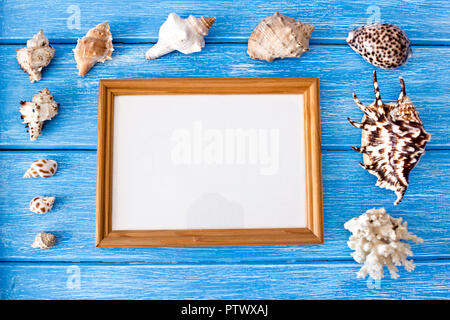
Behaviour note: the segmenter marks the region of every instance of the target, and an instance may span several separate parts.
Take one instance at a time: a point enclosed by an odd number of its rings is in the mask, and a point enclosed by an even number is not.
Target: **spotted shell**
[[[400,203],[408,187],[408,178],[411,171],[417,164],[420,158],[425,153],[425,147],[431,136],[425,130],[415,107],[406,93],[404,80],[400,77],[401,91],[397,102],[387,103],[382,102],[377,81],[376,70],[373,74],[373,82],[375,94],[375,101],[367,106],[363,105],[353,93],[354,101],[365,114],[360,124],[348,118],[349,122],[356,127],[362,129],[361,147],[352,147],[352,149],[363,154],[363,163],[360,163],[363,168],[378,178],[376,186],[394,191],[397,197],[395,205]]]
[[[28,131],[30,135],[30,140],[35,141],[41,134],[42,128],[45,121],[50,120],[56,115],[59,107],[59,104],[53,100],[53,96],[52,96],[49,91],[47,87],[34,96],[31,102],[20,101],[21,106],[20,109],[21,117],[28,128]]]
[[[391,69],[399,67],[406,62],[408,58],[412,56],[412,50],[410,46],[410,42],[405,32],[397,26],[386,23],[376,23],[360,27],[351,31],[350,32],[346,40],[350,47],[364,58],[368,62],[378,67],[385,69]]]
[[[55,54],[55,49],[49,45],[49,42],[41,29],[38,33],[33,36],[33,38],[27,41],[27,46],[23,48],[17,50],[17,60],[20,66],[24,71],[24,72],[28,73],[30,82],[34,83],[33,82],[41,80],[42,75],[41,73],[43,68],[49,65]]]
[[[264,60],[270,62],[277,58],[295,57],[299,57],[305,52],[309,51],[309,40],[315,27],[311,25],[304,24],[299,20],[286,16],[276,12],[276,13],[262,20],[253,31],[249,39],[247,52],[252,59]]]
[[[79,75],[83,76],[98,62],[104,62],[107,60],[111,59],[113,50],[112,36],[108,22],[104,22],[91,29],[82,39],[78,39],[76,48],[73,50],[79,73]]]
[[[30,202],[30,211],[35,212],[33,213],[41,214],[49,212],[52,208],[55,200],[55,197],[49,197],[40,196],[33,198]]]
[[[32,245],[33,248],[48,249],[52,248],[55,245],[56,241],[56,236],[53,234],[44,232],[40,232],[42,233],[37,234],[34,241]]]
[[[52,176],[56,173],[57,169],[57,162],[53,160],[40,159],[34,161],[24,175],[24,178],[40,177],[47,178]]]

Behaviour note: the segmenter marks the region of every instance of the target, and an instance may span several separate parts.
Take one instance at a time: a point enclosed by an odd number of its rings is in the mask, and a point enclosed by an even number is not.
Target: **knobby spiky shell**
[[[53,160],[40,159],[34,161],[24,175],[24,178],[29,178],[40,177],[47,178],[52,176],[56,173],[57,169],[57,162]]]
[[[156,44],[146,52],[146,59],[155,59],[176,50],[184,54],[188,54],[201,51],[205,44],[204,38],[208,33],[216,19],[215,17],[203,17],[197,18],[191,15],[186,19],[182,19],[175,13],[170,13],[166,21],[161,26],[159,32],[159,38]]]
[[[405,32],[400,28],[394,25],[385,23],[376,23],[360,27],[351,31],[350,32],[346,40],[350,47],[364,58],[368,62],[381,68],[388,69],[396,68],[405,63],[410,56],[412,56],[412,50],[410,46],[410,42]]]
[[[32,245],[33,248],[48,249],[52,248],[55,245],[56,241],[56,236],[53,234],[44,232],[40,232],[42,233],[37,234],[34,241]]]
[[[38,214],[43,214],[48,212],[52,209],[55,199],[55,197],[49,197],[40,196],[33,198],[30,202],[30,211],[31,211]]]
[[[17,49],[17,55],[16,57],[19,64],[24,71],[24,72],[28,73],[30,82],[34,83],[33,82],[41,80],[42,75],[41,73],[43,68],[47,66],[51,61],[55,53],[55,49],[49,45],[49,42],[41,29],[33,38],[27,41],[27,46],[21,49]]]
[[[57,115],[59,104],[54,101],[52,96],[47,88],[46,88],[37,94],[32,97],[32,102],[28,102],[20,101],[21,105],[20,109],[21,117],[28,128],[28,131],[30,135],[30,140],[34,141],[41,135],[43,124],[45,121],[53,119],[54,116]]]
[[[295,19],[276,12],[276,13],[262,20],[253,31],[249,39],[247,52],[251,58],[255,59],[264,60],[271,62],[276,58],[299,57],[305,52],[309,51],[309,40],[315,27],[312,25],[303,24],[300,20],[296,21]]]
[[[397,102],[384,104],[381,99],[375,71],[373,71],[373,82],[375,93],[375,101],[367,106],[363,105],[353,93],[354,101],[365,114],[361,123],[354,122],[348,118],[349,122],[356,127],[362,129],[361,147],[352,147],[352,149],[363,154],[363,163],[360,163],[363,168],[378,178],[377,186],[394,191],[397,196],[396,205],[401,201],[408,186],[408,178],[411,171],[417,164],[420,158],[424,154],[426,144],[430,139],[430,135],[425,130],[419,115],[409,97],[407,97],[404,80],[400,77],[401,91]]]
[[[82,39],[78,39],[77,45],[74,51],[75,59],[77,63],[77,67],[79,71],[79,75],[83,76],[98,62],[104,62],[108,59],[112,59],[111,57],[113,50],[112,36],[108,22],[105,22],[98,25],[94,28],[88,31],[88,32]]]

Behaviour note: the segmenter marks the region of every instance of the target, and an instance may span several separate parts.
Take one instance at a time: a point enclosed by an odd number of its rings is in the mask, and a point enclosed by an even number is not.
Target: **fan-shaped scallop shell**
[[[40,196],[33,198],[30,202],[30,211],[31,211],[38,214],[43,214],[48,212],[52,209],[55,199],[55,197],[49,197]]]
[[[400,77],[401,91],[397,102],[387,103],[382,103],[376,76],[376,70],[373,74],[373,82],[375,93],[375,101],[367,106],[363,105],[353,93],[354,101],[365,114],[360,124],[347,118],[354,127],[362,129],[361,147],[352,147],[352,149],[363,154],[364,163],[360,163],[363,168],[378,178],[376,185],[396,192],[397,198],[394,204],[400,203],[408,187],[408,180],[410,172],[417,164],[420,158],[424,154],[426,143],[430,140],[430,136],[425,130],[415,107],[406,93],[404,80]]]
[[[208,33],[216,19],[215,17],[203,17],[197,18],[191,15],[186,19],[182,19],[175,13],[170,13],[166,21],[161,26],[159,32],[159,38],[156,44],[146,52],[146,59],[155,59],[176,50],[184,54],[188,54],[201,51],[205,44],[204,38]]]
[[[30,135],[30,140],[35,141],[41,134],[42,128],[45,121],[50,120],[56,115],[59,107],[59,104],[54,101],[52,96],[47,88],[46,88],[37,94],[33,96],[32,102],[27,102],[21,101],[21,107],[20,109],[21,117],[28,128],[28,131]]]
[[[104,62],[108,59],[112,59],[111,57],[113,50],[112,36],[108,22],[105,22],[98,25],[94,28],[88,31],[88,32],[82,39],[78,39],[77,45],[74,51],[75,59],[77,63],[77,67],[79,71],[79,75],[83,76],[98,62]]]
[[[386,23],[376,23],[360,27],[351,31],[350,32],[347,38],[347,42],[352,49],[363,57],[368,62],[381,68],[388,69],[396,68],[405,63],[408,58],[412,56],[412,50],[410,46],[410,42],[405,32],[397,26]]]
[[[17,58],[18,62],[23,70],[29,74],[29,79],[32,83],[41,79],[42,75],[41,73],[43,68],[47,66],[51,61],[55,53],[55,49],[49,45],[49,42],[41,29],[40,32],[33,36],[33,38],[27,41],[27,46],[23,48],[17,50]]]
[[[29,178],[40,177],[47,178],[52,176],[56,173],[57,169],[57,162],[53,160],[40,159],[34,161],[24,175],[24,178]]]
[[[264,60],[271,62],[276,58],[299,57],[305,52],[309,51],[309,40],[315,27],[312,25],[304,24],[299,20],[294,19],[276,12],[276,13],[262,20],[253,31],[249,39],[247,52],[251,58],[255,59]]]
[[[52,248],[55,245],[56,241],[56,236],[53,234],[44,232],[40,232],[42,233],[37,234],[34,241],[32,245],[33,248],[48,249]]]

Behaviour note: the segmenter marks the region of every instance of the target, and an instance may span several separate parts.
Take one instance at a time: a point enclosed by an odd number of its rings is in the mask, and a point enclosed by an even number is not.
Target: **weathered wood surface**
[[[449,282],[450,265],[449,261],[416,262],[416,270],[412,273],[401,270],[399,279],[394,281],[387,278],[379,281],[356,279],[357,264],[341,262],[335,263],[232,264],[176,265],[63,263],[0,263],[0,299],[192,299],[417,299],[449,299]]]
[[[97,121],[98,79],[105,78],[250,77],[320,77],[322,138],[322,146],[326,149],[347,149],[360,143],[360,131],[352,127],[345,118],[349,116],[356,120],[362,118],[362,113],[353,101],[351,92],[356,92],[363,103],[371,103],[374,99],[372,83],[373,66],[367,63],[347,46],[312,46],[310,52],[298,59],[278,60],[272,63],[251,60],[246,53],[246,46],[242,44],[219,44],[207,46],[201,53],[188,56],[176,52],[153,61],[148,61],[143,57],[149,45],[131,45],[116,45],[112,60],[95,66],[85,77],[78,76],[72,50],[75,45],[55,45],[56,55],[50,66],[45,69],[42,80],[32,84],[28,82],[28,77],[17,65],[15,50],[21,46],[0,45],[0,68],[5,71],[0,74],[1,91],[0,98],[3,106],[0,110],[0,148],[87,148],[96,149]],[[399,76],[404,77],[409,95],[416,105],[427,130],[433,136],[427,147],[436,148],[450,147],[449,126],[450,111],[448,104],[450,92],[445,84],[450,82],[450,61],[450,47],[414,47],[414,56],[406,66],[392,71],[377,70],[382,97],[387,101],[395,101],[400,91]],[[59,114],[45,125],[42,136],[32,143],[20,119],[19,100],[29,100],[46,86],[60,104]]]

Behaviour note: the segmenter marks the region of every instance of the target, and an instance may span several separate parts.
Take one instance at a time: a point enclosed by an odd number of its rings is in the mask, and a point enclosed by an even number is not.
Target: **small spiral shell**
[[[57,169],[57,162],[53,160],[41,159],[34,161],[24,175],[24,178],[31,178],[40,177],[47,178],[52,176],[56,173]]]

